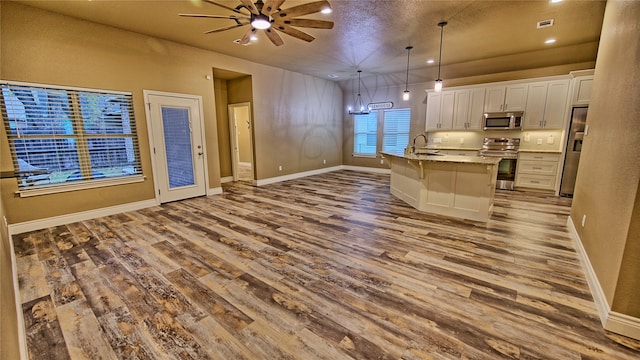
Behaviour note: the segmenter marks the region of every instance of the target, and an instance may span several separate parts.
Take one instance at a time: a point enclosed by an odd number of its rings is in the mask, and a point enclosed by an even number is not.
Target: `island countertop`
[[[443,155],[432,152],[428,154],[406,154],[400,151],[396,152],[384,151],[380,153],[384,156],[388,156],[410,160],[428,161],[433,162],[456,163],[483,164],[496,165],[500,162],[501,158],[493,157],[470,156],[454,155]]]

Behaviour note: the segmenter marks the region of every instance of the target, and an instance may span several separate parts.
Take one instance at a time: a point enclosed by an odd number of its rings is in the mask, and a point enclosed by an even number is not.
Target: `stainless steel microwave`
[[[521,130],[523,125],[523,118],[524,112],[521,111],[517,112],[492,112],[484,114],[484,130]]]

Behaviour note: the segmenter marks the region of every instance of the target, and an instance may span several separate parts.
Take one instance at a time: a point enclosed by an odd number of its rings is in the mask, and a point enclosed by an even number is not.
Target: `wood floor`
[[[639,342],[603,331],[573,244],[565,226],[571,200],[528,193],[498,191],[494,212],[488,224],[421,214],[389,194],[389,175],[341,171],[260,187],[239,183],[225,185],[224,193],[14,236],[20,285],[30,356],[34,359],[503,359],[639,359]]]

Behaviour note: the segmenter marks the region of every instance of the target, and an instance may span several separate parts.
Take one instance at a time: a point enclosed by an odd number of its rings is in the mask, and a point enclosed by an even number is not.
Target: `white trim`
[[[233,182],[234,180],[233,176],[228,176],[226,177],[221,177],[220,182],[223,183]]]
[[[259,186],[271,184],[305,177],[309,176],[322,174],[324,173],[336,171],[341,169],[341,166],[335,166],[333,167],[319,169],[297,173],[290,174],[277,177],[270,178],[264,179],[260,179],[256,181],[256,185]]]
[[[219,187],[215,188],[208,188],[206,194],[208,196],[214,195],[218,195],[223,193],[222,187]]]
[[[383,168],[367,167],[357,166],[343,165],[341,170],[350,170],[355,171],[368,172],[382,174],[390,174],[391,170],[387,168]]]
[[[588,283],[588,285],[594,299],[595,305],[603,327],[605,326],[609,314],[611,310],[603,290],[600,284],[594,269],[591,264],[587,253],[578,234],[573,222],[571,216],[568,216],[567,223],[567,227],[573,239],[576,246],[577,253],[584,268],[586,273],[585,275]]]
[[[640,340],[640,319],[635,317],[613,311],[611,311],[608,318],[606,322],[605,329],[609,331],[613,332],[635,339]]]
[[[42,195],[66,192],[111,186],[143,182],[147,178],[142,175],[134,175],[132,176],[126,176],[103,179],[86,180],[78,183],[68,183],[64,184],[47,186],[48,185],[39,186],[35,188],[24,188],[15,192],[21,197],[21,198]]]
[[[384,174],[390,174],[390,169],[375,168],[371,167],[351,166],[340,165],[327,168],[319,169],[297,173],[285,175],[277,177],[270,178],[257,180],[254,184],[257,186],[261,186],[295,179],[336,171],[343,170],[351,170],[356,171],[377,173]]]
[[[588,255],[577,232],[571,217],[569,216],[567,220],[567,227],[576,245],[578,255],[585,269],[587,281],[595,303],[597,311],[604,329],[619,334],[635,339],[640,340],[640,318],[634,317],[624,314],[612,311],[599,282],[596,274],[589,260]]]
[[[75,213],[18,223],[9,225],[9,230],[10,236],[16,234],[43,229],[50,227],[57,226],[80,221],[127,212],[146,208],[158,205],[154,199],[119,205],[97,209]]]

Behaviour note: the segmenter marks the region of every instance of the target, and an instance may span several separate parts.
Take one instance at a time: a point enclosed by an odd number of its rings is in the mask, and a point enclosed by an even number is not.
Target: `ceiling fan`
[[[179,14],[179,16],[202,18],[228,19],[235,21],[233,25],[206,31],[205,34],[216,33],[248,25],[252,26],[240,40],[239,44],[244,45],[254,38],[257,31],[262,29],[274,45],[280,46],[285,43],[275,30],[299,39],[309,42],[313,41],[316,37],[295,28],[297,27],[323,29],[332,29],[334,25],[332,21],[296,18],[318,12],[327,13],[332,12],[329,2],[325,0],[317,1],[292,7],[287,9],[280,9],[285,0],[258,0],[254,2],[250,0],[240,0],[241,4],[233,8],[212,0],[203,0],[203,1],[231,11],[240,15]]]

